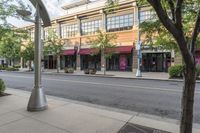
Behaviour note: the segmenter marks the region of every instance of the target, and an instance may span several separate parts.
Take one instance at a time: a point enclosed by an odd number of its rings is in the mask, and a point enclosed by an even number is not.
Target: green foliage
[[[25,48],[21,51],[21,57],[22,57],[27,61],[33,61],[34,59],[34,41],[33,43],[30,39],[27,44],[22,46]]]
[[[183,73],[184,67],[183,65],[174,65],[176,66],[171,66],[168,70],[168,71],[170,78],[182,78],[183,77]]]
[[[111,57],[113,53],[112,49],[116,47],[115,42],[117,38],[116,34],[108,33],[104,32],[99,30],[98,32],[97,30],[97,34],[96,38],[92,39],[90,37],[88,43],[91,44],[92,49],[93,48],[98,49],[99,52],[103,52],[103,53],[105,57],[105,58],[109,58]]]
[[[46,40],[45,39],[44,50],[44,54],[47,55],[50,53],[53,55],[58,56],[62,54],[63,48],[65,43],[64,42],[61,38],[59,38],[57,34],[51,29],[49,29],[48,32],[48,36]]]
[[[107,0],[106,3],[105,9],[106,13],[107,14],[111,14],[115,12],[119,7],[119,0]]]
[[[197,77],[199,77],[200,75],[200,67],[197,67],[196,69],[197,73]]]
[[[4,81],[1,79],[0,80],[0,94],[4,93],[4,92],[6,88]]]
[[[24,38],[26,38],[25,32],[23,31],[17,30],[6,28],[0,27],[0,31],[4,31],[3,36],[0,37],[0,56],[6,58],[8,60],[12,60],[19,59],[20,55],[21,44]]]
[[[175,50],[176,52],[179,50],[176,42],[173,37],[162,24],[158,18],[156,17],[153,18],[155,19],[145,21],[140,24],[140,28],[141,32],[145,39],[143,40],[143,44],[153,46],[162,48],[168,50]],[[196,20],[197,14],[197,10],[198,12],[200,4],[199,0],[186,0],[183,4],[182,17],[183,15],[183,31],[187,41],[189,45],[191,40],[192,35],[192,31],[194,27],[194,24]],[[162,7],[167,11],[169,17],[170,17],[171,20],[172,18],[169,2],[165,0],[162,0],[161,3],[162,3]],[[138,0],[138,5],[142,6],[147,4],[148,3],[147,0]],[[200,48],[200,35],[197,39],[197,48]]]
[[[65,73],[74,73],[74,68],[64,68]]]
[[[14,67],[8,67],[4,69],[7,71],[19,71],[19,69]]]

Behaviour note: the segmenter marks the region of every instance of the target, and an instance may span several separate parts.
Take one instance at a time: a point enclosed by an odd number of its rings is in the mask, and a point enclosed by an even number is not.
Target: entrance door
[[[169,66],[169,63],[167,63],[168,61],[167,59],[172,57],[170,56],[169,58],[170,53],[143,53],[142,62],[142,69],[143,71],[152,72],[163,72],[167,70]]]

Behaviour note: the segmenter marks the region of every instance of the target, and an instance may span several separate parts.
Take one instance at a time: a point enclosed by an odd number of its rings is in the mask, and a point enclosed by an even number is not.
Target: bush
[[[90,69],[85,69],[84,72],[84,74],[92,74],[92,75],[96,74],[96,69],[94,68],[88,68]]]
[[[93,74],[92,75],[96,74],[96,69],[92,68],[94,69],[89,69],[89,74]]]
[[[2,79],[0,79],[0,94],[4,93],[4,92],[6,88],[4,83]]]
[[[22,67],[19,65],[16,65],[13,67],[18,69]]]
[[[196,69],[197,73],[197,77],[199,77],[200,75],[200,67],[197,67]]]
[[[182,65],[174,65],[176,66],[171,66],[168,70],[168,71],[170,78],[182,78],[183,76],[183,72],[184,66]]]
[[[1,65],[0,66],[0,70],[5,70],[7,68],[5,66]]]
[[[85,69],[84,72],[84,74],[89,74],[89,69]]]
[[[7,71],[19,71],[19,69],[17,68],[12,67],[8,67],[4,69]]]
[[[74,73],[74,68],[66,68],[64,69],[65,73]]]

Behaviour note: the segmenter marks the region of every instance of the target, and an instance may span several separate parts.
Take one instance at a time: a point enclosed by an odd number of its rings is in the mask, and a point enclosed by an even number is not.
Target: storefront
[[[56,69],[57,65],[57,63],[56,58],[52,55],[48,55],[50,56],[46,56],[44,59],[44,68],[47,69]]]
[[[112,71],[131,71],[132,69],[132,54],[133,56],[132,52],[133,46],[119,46],[121,47],[117,47],[113,49],[113,54],[110,59],[107,59],[106,64],[107,62],[106,67],[107,65],[107,70]]]
[[[98,50],[90,48],[85,48],[87,49],[81,49],[79,53],[80,54],[80,58],[81,62],[80,61],[81,66],[81,70],[87,69],[90,68],[95,68],[96,70],[100,70],[101,68],[101,56],[99,52],[98,54]]]
[[[142,71],[147,72],[167,72],[168,69],[171,65],[171,53],[169,52],[155,52],[153,53],[142,53]]]
[[[196,50],[195,56],[196,66],[200,67],[200,49]]]
[[[76,69],[76,53],[74,49],[70,49],[72,50],[65,50],[63,53],[63,61],[61,62],[64,62],[62,66],[64,66],[63,69],[65,67],[72,68]]]

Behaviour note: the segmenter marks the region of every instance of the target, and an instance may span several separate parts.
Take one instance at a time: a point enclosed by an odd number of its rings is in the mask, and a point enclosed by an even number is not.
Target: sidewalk
[[[135,126],[139,125],[152,128],[175,133],[178,133],[179,127],[176,120],[161,118],[156,116],[152,116],[139,113],[122,110],[115,109],[81,102],[74,101],[51,96],[48,96],[48,103],[49,107],[48,110],[40,112],[27,112],[26,109],[27,104],[30,93],[24,91],[13,89],[7,89],[6,92],[12,94],[11,96],[0,97],[0,133],[128,133],[131,125],[137,129],[136,133],[143,133],[145,128],[137,128],[141,126]],[[200,133],[200,125],[194,125],[195,129],[194,128],[193,133]],[[125,129],[125,125],[127,126],[126,131]],[[165,133],[164,131],[160,133]]]
[[[92,75],[84,74],[84,71],[76,71],[73,73],[72,74],[68,73],[64,73],[64,70],[60,70],[60,73],[56,73],[58,72],[54,69],[53,70],[45,69],[43,72],[43,73],[48,74],[59,74],[68,75],[83,76],[87,76],[104,77],[110,77],[121,78],[142,79],[161,80],[179,81],[183,81],[180,79],[169,79],[169,74],[165,72],[142,72],[142,77],[136,77],[136,76],[135,72],[126,72],[112,71],[108,71],[106,72],[106,76],[103,75],[103,71],[96,71],[98,72],[94,75]],[[25,69],[21,69],[20,72],[24,72],[28,70]]]

